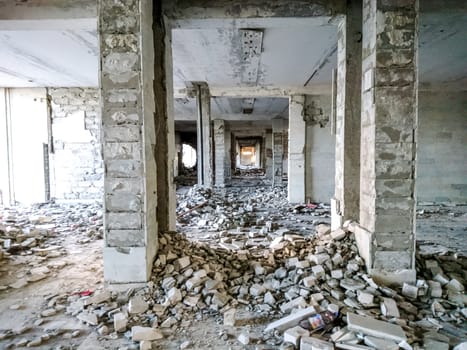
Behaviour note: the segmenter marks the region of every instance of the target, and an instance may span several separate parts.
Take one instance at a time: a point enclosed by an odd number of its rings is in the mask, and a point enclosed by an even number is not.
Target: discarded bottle
[[[330,324],[335,320],[336,320],[339,314],[338,312],[332,312],[328,310],[326,310],[311,316],[308,319],[301,322],[300,325],[303,328],[311,330],[317,330],[321,329]]]

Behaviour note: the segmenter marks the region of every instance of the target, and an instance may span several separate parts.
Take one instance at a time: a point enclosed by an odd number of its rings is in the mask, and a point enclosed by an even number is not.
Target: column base
[[[386,271],[379,269],[371,269],[370,274],[376,283],[381,284],[388,286],[401,286],[405,283],[416,284],[416,269],[404,269],[393,271]]]
[[[137,283],[146,282],[150,279],[152,268],[152,259],[148,259],[147,247],[104,247],[103,253],[104,271],[104,280],[109,283]]]

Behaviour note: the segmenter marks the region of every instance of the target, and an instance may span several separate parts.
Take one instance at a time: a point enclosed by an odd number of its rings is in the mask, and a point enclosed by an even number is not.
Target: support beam
[[[109,0],[99,0],[99,24],[101,55],[100,75],[102,103],[102,122],[105,199],[104,208],[105,212],[104,223],[105,237],[104,258],[104,277],[107,282],[118,283],[145,282],[150,278],[153,260],[157,251],[158,225],[156,218],[157,196],[157,168],[155,154],[160,151],[156,149],[155,119],[155,105],[165,104],[166,100],[162,92],[154,102],[153,82],[154,78],[154,48],[152,24],[152,2],[139,0],[126,3]],[[164,50],[163,42],[159,42],[158,50]]]
[[[272,180],[272,186],[282,186],[283,182],[283,137],[284,119],[273,119],[272,122],[272,171],[273,175]]]
[[[348,2],[347,15],[340,23],[338,29],[338,54],[336,112],[336,122],[335,191],[332,209],[332,229],[337,229],[346,220],[351,219],[355,220],[359,219],[360,154],[361,93],[361,64],[362,46],[361,39],[362,17],[362,0]]]
[[[213,183],[213,167],[211,125],[211,111],[210,104],[211,98],[207,84],[203,83],[196,83],[198,115],[197,124],[197,162],[198,184],[211,187]]]
[[[374,278],[384,283],[397,284],[407,281],[414,282],[416,278],[415,261],[415,179],[418,97],[417,57],[418,45],[417,29],[418,21],[418,1],[373,0],[363,2],[363,36],[361,148],[366,151],[361,153],[360,212],[360,223],[363,228],[356,235],[359,247]]]
[[[214,86],[210,87],[210,95],[213,97],[230,97],[249,98],[272,97],[288,97],[291,95],[330,95],[332,91],[332,88],[330,84],[314,84],[310,86],[294,86],[286,87],[264,86],[244,86],[240,87],[234,86]],[[174,98],[194,98],[196,95],[196,88],[176,88],[174,94]]]
[[[288,199],[290,203],[303,203],[305,200],[305,159],[306,123],[304,119],[305,97],[304,95],[291,95],[289,101],[289,131],[288,164]]]
[[[196,20],[204,21],[210,19],[237,20],[253,18],[267,18],[308,17],[313,18],[329,17],[339,13],[343,13],[344,8],[342,1],[317,1],[297,0],[293,2],[282,0],[276,1],[272,3],[254,0],[246,1],[242,2],[241,6],[228,0],[219,0],[212,2],[207,6],[202,2],[199,3],[186,0],[174,2],[169,1],[164,3],[164,11],[168,18],[175,21],[179,27],[187,28],[183,24],[188,25]]]

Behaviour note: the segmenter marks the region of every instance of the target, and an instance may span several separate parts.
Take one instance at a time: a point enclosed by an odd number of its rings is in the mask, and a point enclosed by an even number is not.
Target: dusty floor
[[[83,235],[74,233],[71,226],[69,231],[48,238],[57,253],[35,254],[25,251],[18,255],[13,255],[0,261],[0,348],[24,348],[28,342],[43,336],[42,345],[34,347],[38,349],[133,349],[139,347],[121,335],[117,340],[116,334],[100,335],[92,328],[80,322],[74,317],[61,313],[50,316],[41,316],[41,312],[55,305],[58,309],[67,307],[66,298],[70,295],[86,291],[95,291],[103,288],[102,259],[103,239],[83,239]],[[418,239],[422,244],[422,250],[438,250],[449,249],[467,255],[467,207],[432,207],[420,208],[417,221]],[[183,321],[182,326],[175,330],[169,329],[164,331],[165,339],[154,342],[153,349],[179,349],[184,342],[189,342],[187,349],[245,349],[233,336],[229,336],[230,330],[222,325],[222,317],[207,314],[195,319]],[[330,222],[326,207],[320,211],[301,212],[302,207],[291,211],[292,217],[278,209],[265,208],[264,213],[255,213],[260,216],[280,215],[283,224],[296,230],[309,230],[314,225],[321,222]],[[213,231],[198,226],[180,225],[178,229],[189,237],[207,241],[213,237]],[[6,287],[28,277],[34,267],[47,275],[42,279],[18,288]],[[252,326],[254,331],[260,331],[268,322],[258,325]],[[279,348],[272,345],[263,345],[257,349]],[[223,237],[217,236],[218,242]]]

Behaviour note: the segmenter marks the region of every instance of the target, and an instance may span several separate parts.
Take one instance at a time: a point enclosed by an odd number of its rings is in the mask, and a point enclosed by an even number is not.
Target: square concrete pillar
[[[284,121],[281,119],[273,119],[272,122],[272,174],[273,172],[272,181],[272,186],[282,186],[283,182],[283,135]]]
[[[170,28],[164,28],[163,21],[159,20],[152,23],[153,33],[153,53],[149,51],[148,56],[143,57],[143,71],[150,69],[149,65],[154,65],[154,82],[143,78],[143,82],[153,85],[153,95],[150,87],[144,89],[143,101],[155,99],[157,107],[153,116],[156,130],[155,141],[155,150],[154,154],[157,166],[157,219],[160,232],[176,231],[176,192],[174,180],[175,172],[179,165],[175,163],[175,133],[173,87],[172,46],[171,32]],[[162,19],[160,2],[154,4],[153,18]],[[151,31],[149,22],[144,30]],[[151,58],[154,54],[154,64]]]
[[[215,176],[215,186],[220,187],[224,187],[226,178],[226,170],[225,168],[226,164],[225,160],[226,152],[225,127],[225,120],[214,120],[213,123],[214,145],[214,154]]]
[[[157,181],[155,151],[156,140],[154,115],[156,102],[165,105],[165,101],[155,101],[153,88],[154,70],[154,46],[152,24],[152,2],[135,0],[127,2],[108,0],[99,0],[99,28],[101,53],[100,68],[100,87],[102,106],[102,130],[103,156],[105,168],[104,177],[105,196],[104,205],[105,212],[104,223],[105,234],[104,261],[104,277],[107,282],[118,283],[145,282],[150,278],[153,260],[157,250],[158,223],[156,219],[157,199]]]
[[[211,98],[208,86],[204,83],[195,83],[197,94],[197,106],[198,110],[197,127],[197,162],[198,184],[211,187],[213,183],[213,161],[211,119],[211,105],[210,107]]]
[[[264,141],[265,147],[264,146],[265,151],[264,153],[265,175],[266,179],[268,179],[272,184],[273,176],[273,148],[272,129],[268,130],[265,136],[265,143]]]
[[[361,75],[362,65],[361,61],[362,51],[361,35],[362,25],[362,0],[348,2],[346,15],[342,20],[338,28],[337,78],[336,113],[335,193],[332,202],[332,217],[333,227],[337,223],[341,223],[349,219],[358,220],[359,216],[360,176],[360,134],[361,112]]]
[[[385,283],[400,283],[415,280],[415,181],[417,116],[418,102],[417,54],[418,46],[417,30],[418,14],[417,0],[402,1],[394,0],[365,0],[363,8],[363,36],[361,150],[360,223],[363,228],[357,235],[357,241],[373,276]]]
[[[305,154],[306,132],[306,123],[304,119],[305,97],[304,95],[292,95],[289,99],[289,136],[288,159],[288,199],[290,203],[303,203],[305,200]]]

